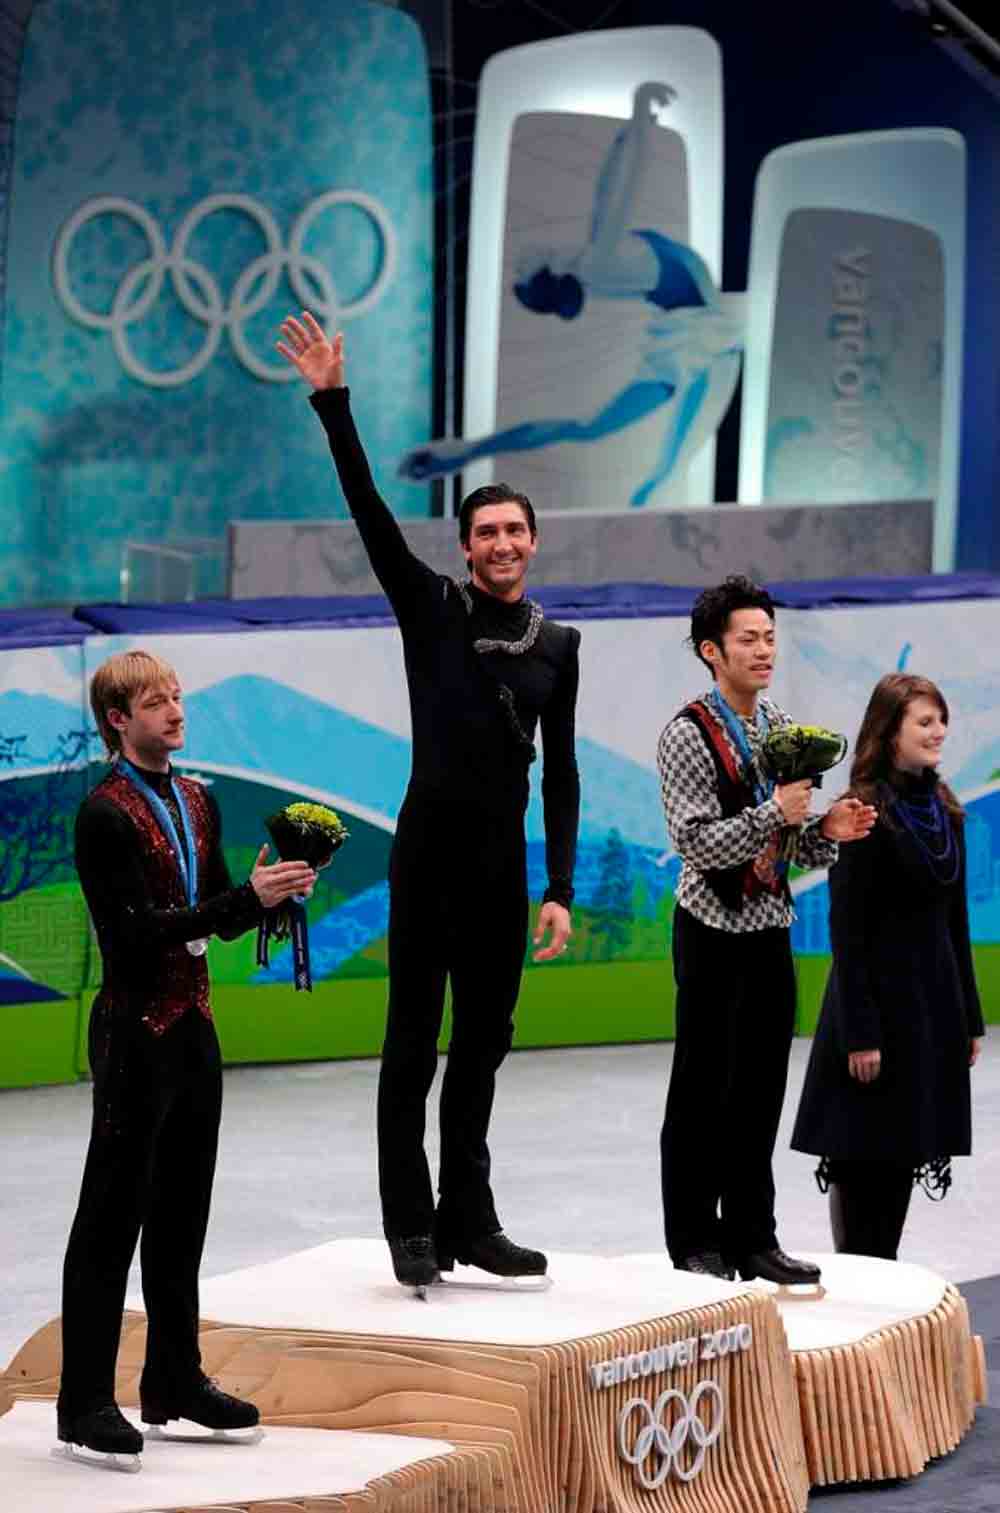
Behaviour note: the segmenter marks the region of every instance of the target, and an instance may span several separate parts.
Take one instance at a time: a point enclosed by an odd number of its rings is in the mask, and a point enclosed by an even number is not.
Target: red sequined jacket
[[[103,975],[96,1006],[140,1021],[159,1036],[191,1008],[211,1018],[206,956],[191,956],[184,943],[213,935],[232,940],[257,925],[263,914],[250,882],[234,888],[222,853],[220,816],[214,799],[203,785],[174,774],[188,805],[198,854],[200,903],[190,909],[175,854],[141,793],[114,768],[83,802],[77,817],[75,839],[76,864],[101,951]],[[169,795],[169,777],[143,771],[143,778],[163,796]]]

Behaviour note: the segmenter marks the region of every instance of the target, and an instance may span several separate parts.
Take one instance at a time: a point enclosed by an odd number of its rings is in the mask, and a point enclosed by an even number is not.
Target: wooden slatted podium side
[[[238,1329],[203,1323],[202,1348],[226,1391],[247,1391],[251,1383],[265,1422],[311,1427],[353,1427],[488,1445],[509,1459],[515,1496],[510,1513],[600,1512],[611,1504],[617,1509],[753,1509],[755,1513],[791,1513],[806,1506],[808,1483],[791,1362],[780,1317],[770,1297],[747,1291],[734,1298],[583,1339],[545,1347],[415,1341],[405,1337],[313,1336],[308,1343],[279,1331],[247,1331],[244,1350],[237,1347]],[[706,1454],[692,1502],[693,1485],[673,1476],[648,1490],[617,1453],[619,1420],[626,1403],[639,1390],[634,1380],[596,1391],[590,1369],[603,1361],[651,1352],[659,1346],[749,1323],[753,1334],[752,1347],[707,1364],[694,1358],[670,1372],[669,1385],[689,1398],[700,1380],[714,1381],[723,1393],[725,1431]],[[494,1375],[497,1362],[505,1363],[505,1380]],[[522,1380],[510,1381],[512,1365]],[[271,1374],[261,1380],[270,1356]]]
[[[796,1351],[793,1355],[810,1483],[816,1485],[910,1477],[922,1471],[929,1460],[953,1451],[972,1423],[977,1405],[986,1401],[985,1361],[981,1337],[971,1336],[966,1301],[949,1284],[939,1305],[926,1315],[875,1332],[856,1343],[830,1349]]]

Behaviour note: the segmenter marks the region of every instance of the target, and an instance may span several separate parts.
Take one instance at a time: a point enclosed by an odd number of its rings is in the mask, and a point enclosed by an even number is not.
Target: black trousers
[[[510,1049],[527,936],[528,906],[522,810],[496,814],[410,797],[401,811],[390,864],[389,999],[378,1095],[379,1178],[384,1230],[389,1238],[436,1232],[443,1243],[475,1239],[500,1227],[490,1184],[491,1159],[487,1141],[497,1070]],[[440,1101],[440,1163],[437,1213],[424,1142],[427,1099],[435,1074],[447,979],[452,993],[452,1030]]]
[[[69,1238],[63,1273],[61,1412],[74,1416],[112,1401],[127,1279],[140,1231],[142,1284],[148,1320],[144,1384],[168,1393],[188,1386],[201,1373],[198,1340],[198,1280],[215,1168],[222,1093],[221,1057],[214,1025],[193,1009],[159,1037],[138,1023],[116,1021],[98,999],[90,1021],[90,1058],[94,1081],[93,1124],[78,1207]]]
[[[913,1188],[915,1165],[881,1160],[831,1160],[828,1165],[831,1228],[836,1251],[896,1260]]]
[[[667,1249],[675,1264],[699,1250],[715,1250],[732,1263],[776,1244],[772,1156],[784,1097],[795,1010],[795,982],[788,929],[776,928],[738,934],[708,927],[678,906],[673,923],[673,957],[677,989],[674,1057],[661,1136],[661,1176]]]

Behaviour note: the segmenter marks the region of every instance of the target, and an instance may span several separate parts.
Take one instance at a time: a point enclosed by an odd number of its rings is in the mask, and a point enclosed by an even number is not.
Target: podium
[[[279,1511],[373,1507],[392,1513],[443,1509],[503,1513],[667,1513],[802,1513],[810,1485],[911,1476],[960,1442],[986,1392],[982,1343],[970,1335],[966,1306],[955,1288],[924,1268],[857,1257],[819,1256],[827,1292],[821,1300],[789,1300],[765,1284],[730,1283],[672,1270],[664,1256],[550,1255],[551,1287],[503,1284],[464,1267],[421,1302],[395,1283],[383,1241],[339,1240],[204,1282],[201,1291],[203,1366],[226,1390],[256,1401],[267,1433],[257,1447],[148,1446],[145,1462],[166,1465],[175,1450],[203,1457],[199,1501],[164,1503],[162,1513],[196,1513],[209,1507]],[[33,1474],[55,1432],[52,1402],[59,1380],[59,1323],[56,1319],[26,1342],[0,1381],[0,1392],[19,1400],[0,1426],[0,1450],[15,1429],[21,1467],[32,1430],[38,1436]],[[144,1315],[128,1311],[118,1361],[118,1398],[125,1411],[135,1404],[145,1344]],[[341,1444],[340,1479],[357,1435],[356,1487],[315,1487],[326,1473],[320,1452]],[[105,1475],[55,1464],[45,1469],[53,1500],[31,1502],[40,1509],[65,1507],[66,1474],[106,1485]],[[399,1451],[401,1437],[413,1460],[378,1469],[386,1438]],[[283,1478],[283,1502],[262,1498],[261,1475],[269,1462],[268,1486]],[[293,1444],[286,1436],[308,1431],[320,1438]],[[132,1488],[133,1508],[151,1507]]]

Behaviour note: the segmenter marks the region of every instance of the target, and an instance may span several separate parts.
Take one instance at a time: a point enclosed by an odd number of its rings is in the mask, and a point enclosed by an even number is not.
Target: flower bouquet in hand
[[[848,751],[847,737],[822,727],[794,724],[788,724],[772,729],[763,741],[759,756],[760,765],[765,775],[780,786],[809,779],[817,789],[822,785],[822,775],[840,762]],[[787,826],[779,850],[781,860],[788,861],[793,854],[799,826]]]
[[[295,802],[267,818],[265,824],[281,860],[286,861],[301,860],[318,872],[329,864],[334,854],[348,837],[349,832],[333,809],[311,802]],[[292,939],[295,990],[312,990],[305,902],[296,897],[267,913],[258,930],[257,962],[259,966],[268,966],[268,941]]]
[[[282,860],[302,860],[318,871],[328,865],[333,855],[350,835],[335,811],[325,806],[310,802],[294,802],[266,819],[265,825]]]

